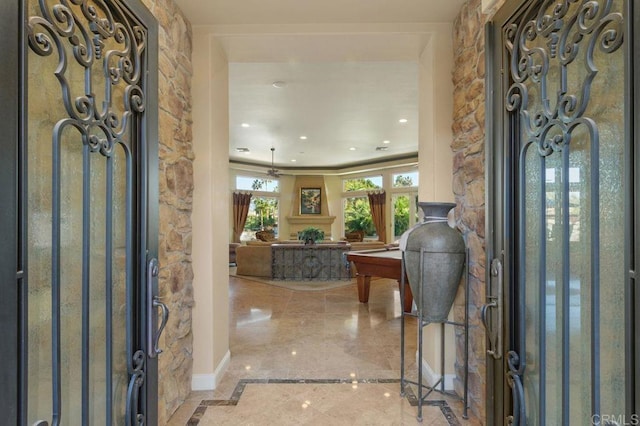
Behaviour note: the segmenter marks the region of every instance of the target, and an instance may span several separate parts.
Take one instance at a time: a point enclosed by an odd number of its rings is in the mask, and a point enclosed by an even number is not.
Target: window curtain
[[[372,216],[372,220],[377,232],[379,241],[386,242],[386,217],[385,219],[386,194],[383,190],[378,192],[369,192],[368,197]]]
[[[240,242],[240,237],[243,231],[247,218],[251,201],[252,195],[251,193],[243,193],[233,192],[233,242]]]

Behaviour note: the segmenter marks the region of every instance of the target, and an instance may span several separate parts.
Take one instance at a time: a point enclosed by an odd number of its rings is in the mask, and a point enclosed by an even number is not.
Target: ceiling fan
[[[270,148],[271,152],[271,167],[272,168],[267,171],[267,175],[271,176],[272,177],[277,178],[281,176],[278,169],[275,169],[274,164],[274,153],[275,149],[276,148],[272,147]]]

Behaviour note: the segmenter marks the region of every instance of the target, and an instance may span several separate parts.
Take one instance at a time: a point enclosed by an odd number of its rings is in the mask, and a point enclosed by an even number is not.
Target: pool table
[[[357,279],[358,295],[360,303],[367,303],[369,298],[371,277],[374,276],[378,277],[396,279],[400,288],[401,282],[401,270],[402,252],[396,248],[391,249],[352,251],[347,253],[347,260],[354,263],[357,271]],[[410,313],[412,309],[413,296],[409,284],[408,280],[405,273],[405,288],[403,306],[404,312]]]

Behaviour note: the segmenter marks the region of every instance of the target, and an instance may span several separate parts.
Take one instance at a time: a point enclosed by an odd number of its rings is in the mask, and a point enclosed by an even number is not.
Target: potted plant
[[[311,226],[306,228],[298,232],[298,240],[304,241],[306,245],[307,244],[314,244],[318,241],[324,240],[324,231],[316,227]]]

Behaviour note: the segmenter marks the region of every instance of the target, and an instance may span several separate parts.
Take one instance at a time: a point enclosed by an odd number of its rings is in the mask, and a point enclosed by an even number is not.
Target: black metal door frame
[[[26,371],[26,298],[25,267],[27,259],[25,253],[26,221],[25,215],[26,177],[25,143],[26,139],[26,56],[25,1],[0,2],[0,50],[3,54],[3,65],[0,69],[0,170],[0,230],[2,237],[0,245],[0,347],[0,409],[3,424],[26,425]],[[156,344],[158,319],[155,313],[159,303],[154,299],[158,291],[156,258],[158,253],[159,200],[158,175],[158,95],[158,29],[156,19],[139,0],[126,0],[126,7],[147,27],[147,45],[145,86],[152,89],[146,93],[146,109],[139,123],[139,137],[147,143],[139,144],[137,155],[144,160],[138,170],[137,180],[142,189],[137,198],[137,210],[147,213],[139,218],[139,249],[136,253],[137,277],[140,286],[137,297],[134,339],[145,355],[145,365],[140,404],[145,413],[144,424],[157,424],[157,371]]]
[[[626,40],[626,68],[628,85],[626,102],[627,120],[629,124],[627,131],[627,141],[629,153],[625,166],[630,174],[627,181],[632,182],[633,191],[625,207],[631,231],[626,243],[625,252],[628,257],[629,270],[626,300],[628,304],[625,308],[628,316],[626,322],[630,325],[627,331],[627,341],[632,343],[626,347],[627,371],[632,383],[628,388],[626,397],[627,415],[640,414],[640,293],[637,289],[637,270],[640,264],[640,193],[640,127],[640,6],[636,1],[626,0],[625,10],[628,17],[628,24],[626,28],[629,35]]]
[[[0,70],[0,146],[0,227],[3,237],[0,243],[0,316],[0,396],[0,412],[7,424],[18,424],[19,414],[19,374],[20,370],[19,355],[20,335],[18,318],[20,314],[19,305],[19,290],[20,280],[15,272],[21,270],[18,261],[18,186],[18,141],[21,127],[19,123],[21,52],[21,2],[10,1],[0,3],[0,27],[2,31],[0,38],[0,50],[3,54],[3,65]]]
[[[517,151],[513,147],[518,122],[509,123],[509,116],[505,113],[503,89],[505,80],[501,35],[502,25],[534,0],[508,0],[485,27],[486,77],[486,157],[487,207],[486,238],[487,268],[486,275],[488,308],[483,309],[488,338],[487,375],[487,398],[486,402],[487,424],[498,425],[505,424],[507,417],[513,414],[513,400],[508,382],[509,361],[505,355],[519,337],[513,323],[517,310],[515,303],[517,295],[511,294],[519,266],[513,255],[516,251],[514,237],[517,225],[510,214],[517,209],[515,192],[517,177],[514,173],[513,161],[517,160]],[[638,419],[640,406],[640,324],[640,291],[636,290],[636,269],[640,261],[640,149],[640,85],[640,29],[640,11],[640,6],[633,0],[625,0],[624,9],[626,16],[624,46],[625,51],[626,137],[626,180],[630,187],[626,196],[625,209],[628,233],[625,241],[626,293],[626,368],[628,380],[626,394],[626,414],[626,420]]]

